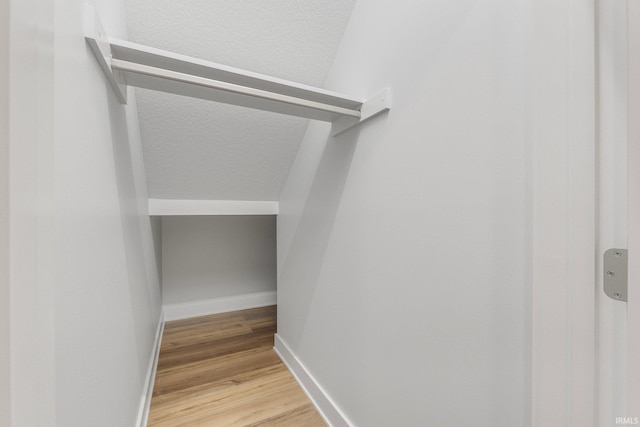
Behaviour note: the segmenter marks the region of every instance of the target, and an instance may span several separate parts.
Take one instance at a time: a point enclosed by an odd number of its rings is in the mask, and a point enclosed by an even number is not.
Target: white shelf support
[[[333,123],[332,135],[337,135],[389,109],[390,94],[388,88],[366,101],[325,90],[182,55],[108,37],[93,7],[85,4],[85,37],[121,103],[126,103],[127,85],[230,104]]]
[[[127,87],[121,72],[113,70],[111,66],[112,51],[109,39],[93,7],[88,4],[84,4],[84,25],[85,39],[93,52],[97,60],[120,102],[123,104],[127,104]]]
[[[361,109],[361,115],[359,118],[345,117],[340,118],[333,122],[332,125],[331,136],[335,137],[353,128],[374,117],[390,110],[391,104],[391,94],[389,89],[385,89],[363,103]]]

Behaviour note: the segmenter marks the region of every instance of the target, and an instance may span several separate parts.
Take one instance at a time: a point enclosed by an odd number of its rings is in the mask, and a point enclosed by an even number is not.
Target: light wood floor
[[[267,307],[176,321],[166,323],[163,335],[149,418],[148,426],[293,426],[298,427],[327,426],[298,384],[273,350],[273,338],[276,328],[276,306]]]

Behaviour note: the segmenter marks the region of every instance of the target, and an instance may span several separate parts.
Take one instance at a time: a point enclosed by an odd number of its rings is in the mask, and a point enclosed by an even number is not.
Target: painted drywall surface
[[[9,121],[9,66],[1,66],[0,71],[0,425],[9,425],[11,416],[10,405],[10,321],[9,254]],[[9,2],[0,2],[0,64],[9,64],[9,27]]]
[[[151,196],[155,198],[233,200],[277,200],[307,125],[308,120],[141,89],[137,90],[140,119]],[[261,1],[209,0],[205,1],[159,0],[126,0],[130,40],[143,44],[311,85],[322,86],[354,4],[356,0],[319,0],[309,1],[281,0]]]
[[[173,216],[163,217],[162,223],[163,273],[163,304],[174,304],[276,290],[276,223],[275,216]]]
[[[56,1],[55,19],[55,109],[56,267],[57,271],[55,315],[56,371],[56,425],[75,425],[94,419],[99,426],[133,425],[136,419],[161,308],[161,295],[155,259],[151,224],[146,211],[146,183],[134,93],[130,92],[129,103],[125,108],[118,102],[83,37],[83,0]],[[96,8],[109,36],[127,38],[123,2],[95,1]]]
[[[151,241],[149,220],[146,214],[146,185],[134,102],[124,110],[118,103],[83,38],[83,0],[18,0],[11,2],[9,81],[10,134],[9,195],[10,235],[10,325],[11,425],[85,425],[89,419],[95,425],[133,425],[136,419],[161,306],[160,293]],[[122,2],[95,2],[110,33],[124,35],[123,8]]]
[[[357,426],[422,425],[527,426],[530,400],[528,288],[530,221],[527,217],[530,161],[527,136],[529,13],[526,0],[399,2],[371,1],[357,3],[328,79],[327,88],[366,97],[387,86],[394,90],[392,111],[336,139],[328,139],[329,125],[311,122],[280,198],[278,225],[278,333],[352,421]]]
[[[52,0],[10,1],[10,49],[8,65],[9,79],[9,185],[9,233],[10,339],[11,425],[50,425],[55,417],[55,409],[54,280],[53,218],[52,211],[54,193],[53,188],[54,73],[53,52],[54,4]]]

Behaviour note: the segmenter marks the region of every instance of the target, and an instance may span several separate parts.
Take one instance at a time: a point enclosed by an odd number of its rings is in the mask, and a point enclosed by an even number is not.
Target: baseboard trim
[[[290,371],[306,393],[325,420],[331,427],[352,427],[354,426],[347,417],[314,378],[294,354],[278,334],[275,334],[274,343],[275,341],[274,349],[280,358]]]
[[[156,333],[154,347],[151,353],[150,361],[147,372],[145,386],[143,390],[136,426],[140,427],[146,427],[147,424],[155,380],[161,344],[165,321],[163,311],[161,313]]]
[[[164,305],[164,317],[165,321],[169,321],[208,315],[228,312],[261,307],[277,304],[277,296],[276,291],[267,291],[228,297],[224,297],[186,303],[172,304]]]

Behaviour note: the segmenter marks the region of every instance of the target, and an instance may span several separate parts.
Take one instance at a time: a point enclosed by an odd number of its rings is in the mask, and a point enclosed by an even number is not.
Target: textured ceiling
[[[277,200],[307,126],[308,120],[141,89],[136,93],[150,198],[241,200]],[[322,87],[356,0],[127,0],[127,15],[129,39],[134,42],[314,86]]]

